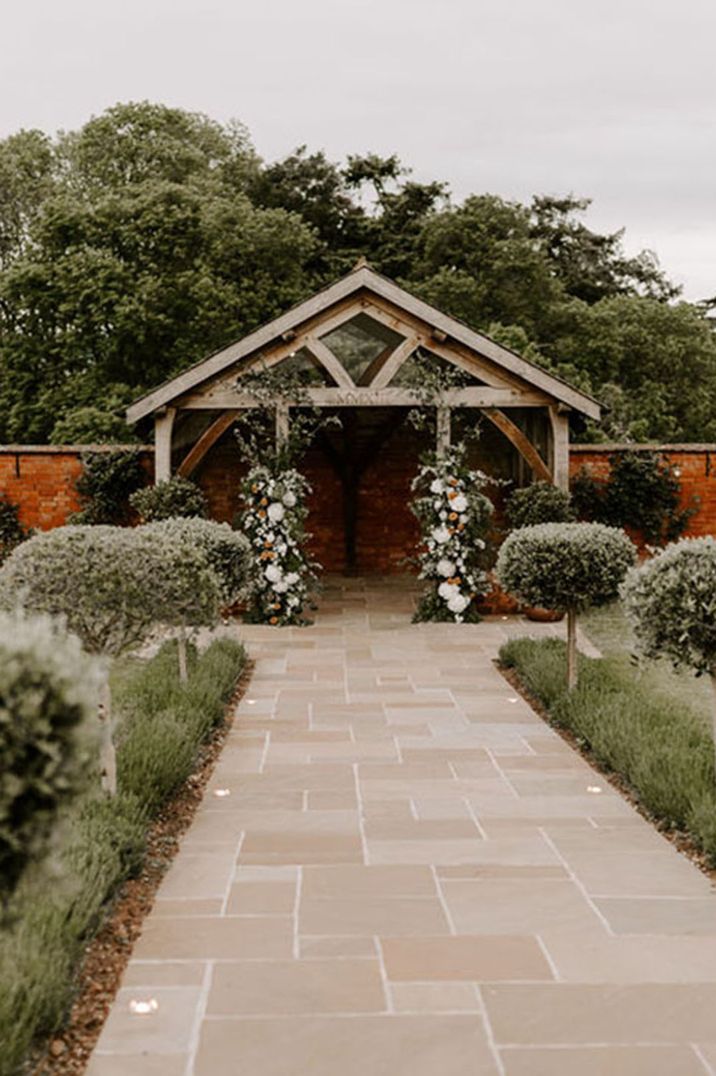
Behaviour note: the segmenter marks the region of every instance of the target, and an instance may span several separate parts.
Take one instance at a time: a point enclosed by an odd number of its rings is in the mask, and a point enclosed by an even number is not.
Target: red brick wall
[[[415,436],[402,428],[396,432],[364,474],[358,493],[357,545],[357,571],[367,574],[398,573],[406,570],[404,559],[414,550],[418,525],[408,508],[410,485],[417,468],[420,446]],[[69,446],[0,446],[0,491],[20,508],[20,520],[27,526],[44,530],[63,524],[79,504],[73,485],[81,470],[81,447]],[[342,487],[324,454],[315,448],[308,453],[301,467],[314,489],[309,504],[308,527],[312,534],[311,552],[328,572],[342,572],[345,566]],[[690,521],[689,535],[716,534],[716,445],[681,445],[677,446],[643,446],[657,449],[663,458],[679,469],[685,505],[694,495],[700,499],[698,510]],[[238,508],[239,485],[243,471],[232,436],[228,435],[213,448],[195,477],[209,498],[212,517],[231,522]],[[569,471],[574,475],[583,465],[598,477],[608,474],[610,453],[629,446],[572,446]],[[480,441],[475,464],[493,472],[488,461],[498,446]],[[151,466],[152,450],[145,447],[147,466]]]
[[[609,457],[620,450],[655,451],[677,470],[682,492],[682,505],[686,507],[696,503],[697,510],[690,520],[686,534],[690,536],[716,535],[716,444],[695,445],[572,445],[570,452],[570,477],[584,467],[596,478],[607,478],[610,468]]]
[[[11,502],[19,506],[19,519],[24,526],[44,530],[63,525],[69,514],[79,509],[80,501],[75,489],[75,481],[82,471],[81,454],[87,451],[107,451],[107,446],[0,446],[0,492]],[[146,448],[147,463],[153,459],[153,449]]]

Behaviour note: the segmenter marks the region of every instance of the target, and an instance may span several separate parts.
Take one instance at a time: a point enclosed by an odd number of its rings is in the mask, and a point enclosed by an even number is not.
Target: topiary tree
[[[227,524],[199,518],[173,518],[143,525],[140,530],[145,533],[158,536],[163,541],[170,543],[184,542],[201,551],[218,578],[221,604],[224,608],[233,605],[241,598],[249,578],[252,554],[251,546],[247,538]]]
[[[633,626],[639,649],[648,657],[665,657],[677,668],[690,668],[698,675],[709,674],[716,697],[716,539],[709,537],[682,540],[669,546],[657,556],[629,572],[621,588],[621,592],[627,614]],[[716,712],[713,713],[713,733],[716,746]]]
[[[84,653],[78,639],[62,632],[50,617],[27,618],[22,613],[0,614],[0,899],[4,905],[16,888],[27,866],[46,855],[57,819],[64,807],[83,792],[91,775],[99,683],[99,664]]]
[[[158,622],[180,627],[197,622],[210,623],[217,612],[219,596],[218,581],[200,551],[144,533],[142,528],[130,529],[102,526],[69,526],[36,535],[16,549],[0,570],[0,605],[9,608],[21,604],[25,611],[63,617],[69,630],[78,636],[89,653],[112,658],[142,645]],[[116,786],[116,768],[112,741],[111,698],[106,665],[100,702],[103,733],[102,752],[103,786],[112,793]]]
[[[178,517],[186,518],[193,517],[205,518],[208,514],[206,498],[198,486],[188,479],[176,476],[152,486],[148,486],[133,493],[128,500],[144,522],[153,522]]]
[[[566,612],[568,620],[567,671],[568,688],[573,688],[577,681],[576,632],[577,614],[590,606],[606,604],[617,596],[619,586],[635,558],[635,547],[623,531],[596,523],[548,523],[517,529],[503,543],[497,559],[497,576],[504,589],[526,603]]]
[[[183,683],[188,680],[187,643],[189,630],[203,626],[210,627],[217,623],[221,602],[221,585],[220,578],[209,563],[206,550],[196,542],[178,539],[171,533],[151,533],[148,527],[139,529],[138,539],[155,543],[163,569],[154,581],[149,601],[155,622],[177,629],[179,677]]]
[[[506,506],[507,521],[511,529],[551,522],[564,523],[575,521],[576,517],[569,493],[547,482],[537,481],[528,486],[514,490],[507,499]]]

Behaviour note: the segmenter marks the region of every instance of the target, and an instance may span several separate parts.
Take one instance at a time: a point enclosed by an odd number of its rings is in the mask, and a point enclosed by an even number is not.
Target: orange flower
[[[251,491],[254,493],[258,492],[259,487],[255,484],[253,484],[251,488]]]
[[[455,499],[458,495],[456,491],[455,490],[448,492],[448,498],[451,500]]]
[[[261,518],[265,518],[266,516],[266,511],[262,509],[258,512],[259,517]]]
[[[452,521],[453,521],[458,518],[458,514],[454,512],[451,512],[448,518]]]
[[[269,548],[273,545],[273,541],[267,539],[264,543],[265,547]]]
[[[268,503],[268,499],[264,496],[260,501],[260,505],[265,507]]]
[[[278,617],[274,616],[272,617],[271,617],[269,622],[272,626],[278,623]]]

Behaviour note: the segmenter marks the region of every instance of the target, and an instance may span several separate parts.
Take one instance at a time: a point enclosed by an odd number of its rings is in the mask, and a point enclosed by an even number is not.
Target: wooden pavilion
[[[437,423],[438,448],[450,442],[451,412],[458,408],[486,419],[496,438],[493,451],[511,463],[504,473],[522,483],[531,476],[566,488],[568,479],[570,415],[599,419],[599,403],[554,375],[421,300],[361,261],[350,273],[267,324],[203,360],[136,401],[127,411],[127,421],[145,427],[153,421],[155,433],[155,481],[178,475],[199,477],[223,440],[224,445],[241,410],[257,406],[257,401],[241,384],[247,373],[289,363],[310,373],[306,394],[313,405],[340,413],[345,433],[340,447],[323,437],[324,454],[342,482],[347,567],[355,567],[355,535],[356,491],[362,474],[393,438],[408,410],[420,401],[413,367],[416,357],[461,370],[460,386],[440,393]],[[276,407],[277,438],[286,434],[292,401],[281,400]]]

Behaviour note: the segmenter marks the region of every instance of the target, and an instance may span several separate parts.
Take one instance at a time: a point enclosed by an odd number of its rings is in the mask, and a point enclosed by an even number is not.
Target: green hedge
[[[499,653],[503,665],[514,670],[525,688],[545,707],[553,724],[571,731],[605,771],[617,774],[624,779],[644,808],[668,827],[686,832],[716,865],[716,779],[711,738],[706,723],[687,702],[680,703],[637,679],[635,671],[620,658],[591,659],[581,656],[579,686],[570,693],[564,688],[564,643],[555,639],[544,640],[516,639],[504,645]]]
[[[28,877],[17,891],[13,907],[15,922],[0,935],[0,1076],[16,1076],[34,1043],[60,1028],[72,1000],[75,971],[87,942],[96,931],[118,886],[141,866],[146,831],[164,800],[191,774],[200,745],[221,718],[246,660],[242,646],[230,639],[214,641],[202,655],[190,654],[190,679],[184,686],[177,683],[175,643],[165,645],[154,659],[146,663],[126,662],[119,665],[112,684],[120,723],[118,751],[118,794],[113,800],[96,794],[86,797],[67,825],[57,863],[58,878],[49,886],[41,877]]]

